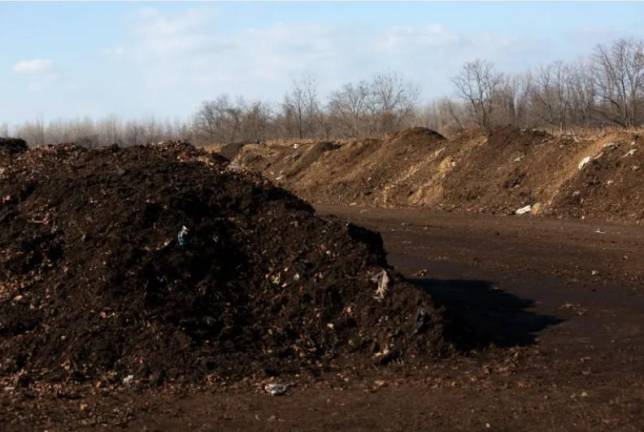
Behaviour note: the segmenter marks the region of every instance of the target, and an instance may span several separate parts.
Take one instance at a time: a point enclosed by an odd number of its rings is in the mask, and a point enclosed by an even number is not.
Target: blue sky
[[[589,54],[595,45],[623,37],[644,38],[644,3],[292,3],[0,3],[0,122],[13,124],[38,118],[47,121],[63,118],[102,117],[113,114],[126,119],[153,116],[163,119],[186,119],[202,101],[224,93],[271,101],[279,99],[293,79],[307,72],[316,78],[322,96],[346,82],[367,79],[381,71],[397,71],[421,87],[423,99],[453,94],[449,80],[464,62],[478,57],[493,61],[501,71],[515,72],[558,60],[572,60]]]

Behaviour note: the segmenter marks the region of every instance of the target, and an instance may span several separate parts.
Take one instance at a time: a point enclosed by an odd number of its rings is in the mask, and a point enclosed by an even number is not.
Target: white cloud
[[[113,48],[104,51],[121,74],[123,82],[146,106],[142,109],[154,112],[172,100],[173,110],[192,110],[200,101],[224,93],[269,101],[278,101],[295,78],[304,73],[311,73],[319,84],[319,94],[323,97],[345,83],[370,78],[382,71],[398,72],[422,88],[422,97],[427,99],[453,94],[450,76],[457,73],[464,62],[480,57],[496,63],[499,69],[506,72],[521,72],[528,67],[557,59],[562,51],[556,43],[546,38],[537,39],[529,35],[509,36],[494,32],[471,33],[458,31],[442,24],[429,22],[423,25],[391,26],[346,25],[314,22],[275,22],[259,25],[229,29],[221,23],[226,18],[218,15],[210,7],[170,13],[149,8],[132,16],[130,30],[125,40],[116,41]]]
[[[103,53],[108,56],[117,58],[122,56],[124,55],[126,51],[124,47],[120,46],[115,46],[117,47],[109,48],[103,50]]]
[[[153,9],[146,9],[138,14],[134,31],[138,38],[139,46],[147,52],[164,56],[169,54],[180,53],[218,52],[232,47],[232,44],[222,37],[214,37],[209,25],[215,17],[214,13],[210,10],[203,9],[197,10],[190,10],[175,14],[165,14]]]
[[[46,73],[50,72],[53,66],[53,62],[48,59],[31,59],[27,60],[23,60],[18,62],[13,65],[13,71],[18,74],[33,75]]]

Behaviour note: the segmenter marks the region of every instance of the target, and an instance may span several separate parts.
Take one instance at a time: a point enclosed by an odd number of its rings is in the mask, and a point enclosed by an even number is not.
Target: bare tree
[[[45,127],[44,122],[40,119],[35,120],[37,121],[31,122],[27,122],[17,128],[16,132],[16,136],[24,139],[29,145],[34,146],[40,146],[46,143],[45,131]]]
[[[342,88],[331,95],[328,106],[330,115],[339,125],[338,130],[344,135],[355,137],[361,136],[366,133],[366,127],[365,123],[368,112],[369,94],[369,86],[367,82],[362,81],[354,85],[351,83],[345,84]]]
[[[309,74],[304,74],[300,78],[293,81],[291,90],[284,96],[282,107],[284,115],[294,119],[297,133],[297,137],[301,139],[307,135],[313,135],[316,123],[316,116],[319,114],[320,108],[317,91],[317,83],[314,77]]]
[[[216,142],[235,142],[239,137],[241,126],[241,120],[242,110],[240,106],[231,103],[227,95],[223,95],[212,101],[205,101],[195,115],[193,124],[195,132],[199,138],[205,141]]]
[[[403,125],[405,120],[409,120],[413,115],[419,94],[419,90],[416,86],[409,82],[404,80],[401,75],[394,73],[382,73],[375,76],[370,84],[369,93],[369,109],[376,123],[374,132],[379,134],[391,132],[399,128]]]
[[[491,126],[491,121],[494,108],[494,98],[502,81],[502,75],[494,70],[494,66],[490,63],[482,60],[475,60],[464,65],[460,73],[452,79],[459,96],[469,104],[476,122],[482,129],[489,129]]]
[[[593,78],[602,104],[598,112],[607,119],[624,127],[634,126],[639,120],[640,111],[644,89],[644,45],[643,41],[620,39],[610,46],[598,45],[594,53]]]
[[[100,145],[123,144],[123,135],[122,137],[123,128],[121,122],[115,115],[112,115],[96,123],[96,127]]]
[[[244,111],[242,117],[243,131],[245,140],[250,141],[260,141],[266,139],[269,132],[271,117],[271,110],[267,105],[259,101],[257,101],[250,104]]]
[[[445,97],[416,110],[416,124],[435,130],[445,135],[449,135],[453,133],[457,133],[465,129],[464,124],[464,119],[466,115],[463,104],[446,97]]]
[[[585,127],[593,125],[596,107],[597,94],[597,90],[592,77],[591,68],[586,61],[576,63],[570,66],[570,74],[568,82],[571,112],[570,115],[572,125]]]
[[[535,80],[535,84],[531,93],[535,113],[541,121],[548,125],[558,127],[562,132],[567,128],[569,121],[569,115],[572,109],[571,85],[573,81],[573,75],[572,70],[568,66],[561,62],[556,62],[547,66],[539,68]]]

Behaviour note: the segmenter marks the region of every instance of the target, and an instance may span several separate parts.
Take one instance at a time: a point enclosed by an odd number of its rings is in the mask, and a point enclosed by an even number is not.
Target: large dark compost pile
[[[132,375],[136,381],[154,383],[167,380],[197,381],[210,374],[243,376],[259,371],[312,369],[331,364],[370,364],[435,355],[444,348],[442,319],[426,293],[401,281],[387,265],[380,236],[357,226],[316,217],[310,205],[258,177],[226,169],[226,162],[183,143],[91,150],[72,145],[47,146],[18,154],[0,176],[0,376],[27,375],[36,380],[93,380],[108,377],[117,382]]]
[[[13,158],[18,155],[27,151],[28,147],[25,141],[21,139],[13,138],[0,138],[0,168],[4,165],[8,164]]]

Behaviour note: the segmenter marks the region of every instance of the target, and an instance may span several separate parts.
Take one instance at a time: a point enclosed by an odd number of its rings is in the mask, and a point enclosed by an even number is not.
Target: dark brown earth
[[[12,138],[0,138],[0,167],[5,164],[9,162],[12,158],[28,150],[27,144],[24,140],[20,139]]]
[[[329,217],[319,219],[308,204],[256,176],[229,171],[225,162],[188,144],[171,143],[162,145],[91,150],[71,145],[38,148],[15,158],[0,179],[0,222],[0,352],[0,380],[29,387],[29,383],[90,383],[94,385],[190,383],[302,373],[317,375],[326,370],[365,368],[394,361],[427,362],[454,349],[443,337],[443,319],[426,290],[405,282],[387,265],[380,235]],[[377,279],[386,278],[381,289]]]
[[[92,430],[96,429],[221,431],[226,430],[304,430],[320,431],[405,430],[586,431],[638,431],[644,429],[644,335],[642,331],[644,234],[639,226],[498,216],[458,216],[419,210],[364,210],[353,207],[319,209],[349,218],[382,232],[390,261],[446,308],[454,323],[470,323],[479,340],[494,342],[490,347],[413,367],[395,362],[386,368],[369,368],[349,374],[327,372],[318,377],[292,375],[289,380],[294,384],[283,397],[270,397],[256,380],[202,386],[168,385],[152,389],[135,387],[112,390],[90,386],[56,392],[56,387],[43,392],[22,388],[0,392],[0,419],[4,430]]]

